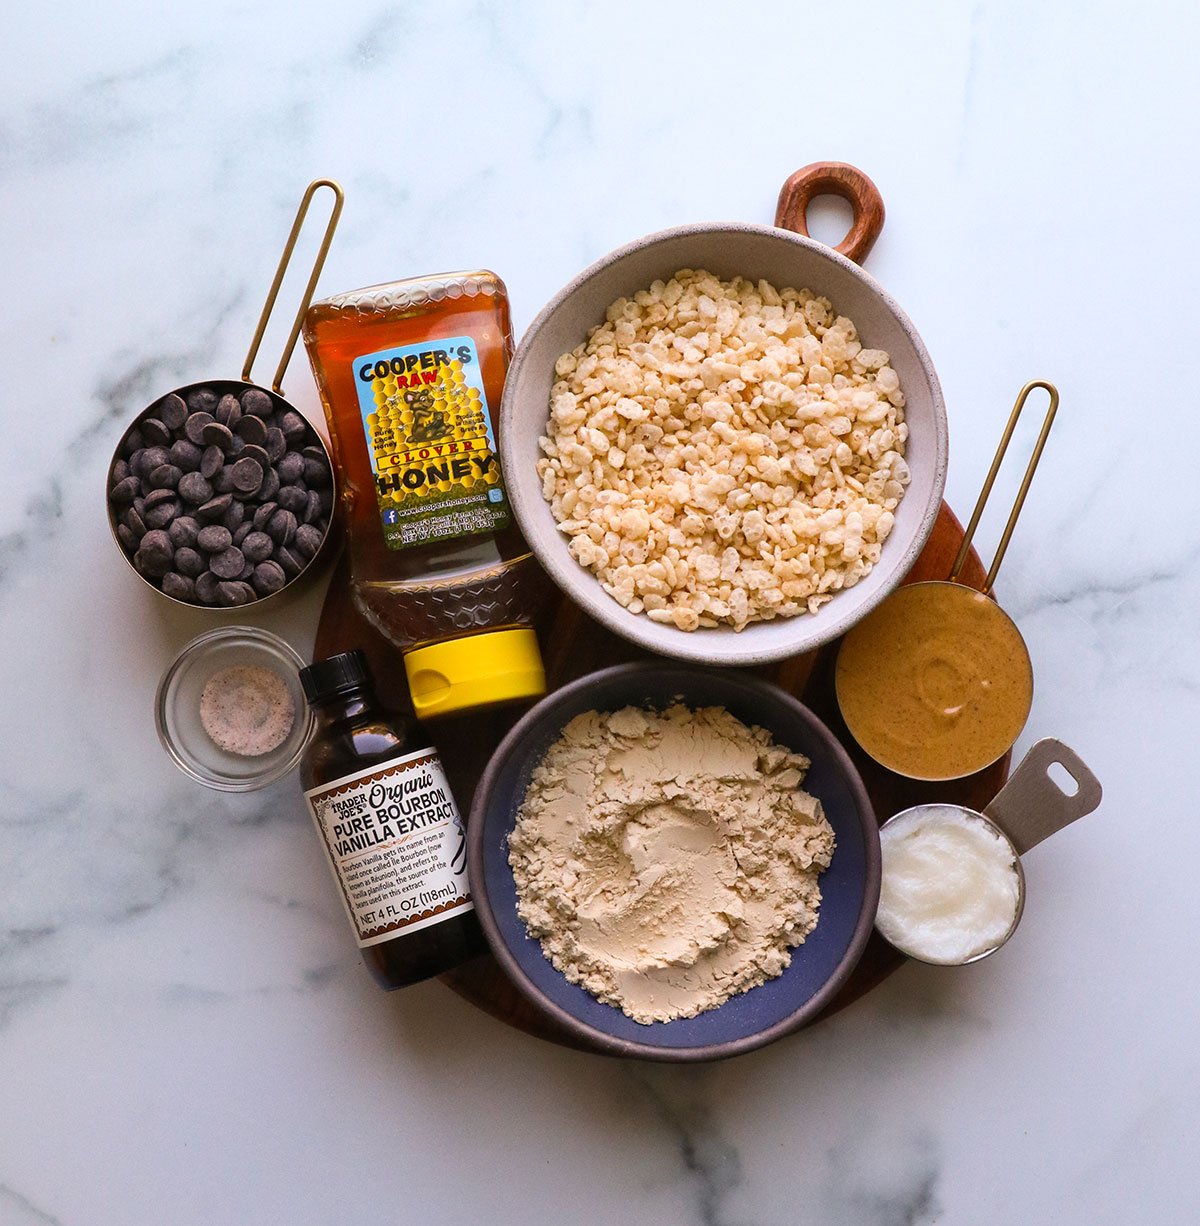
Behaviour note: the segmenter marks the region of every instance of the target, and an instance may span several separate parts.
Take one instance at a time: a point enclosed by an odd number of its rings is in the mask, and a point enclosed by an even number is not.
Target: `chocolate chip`
[[[209,566],[210,570],[220,578],[228,580],[238,579],[245,564],[245,559],[242,551],[238,548],[231,545],[220,552],[213,555],[210,559]]]
[[[234,489],[245,494],[251,494],[258,490],[263,483],[264,467],[258,460],[248,457],[243,457],[233,464],[231,470]]]
[[[207,563],[201,554],[189,546],[184,546],[176,549],[174,560],[174,567],[180,574],[193,579],[204,573],[207,568]]]
[[[265,501],[255,512],[252,518],[253,526],[256,531],[262,531],[278,507],[274,501]]]
[[[156,490],[173,490],[178,487],[181,478],[183,474],[177,466],[170,464],[163,464],[158,466],[149,473],[148,480],[151,487]]]
[[[278,425],[289,441],[299,441],[307,435],[308,425],[301,415],[291,410],[286,410],[280,415]]]
[[[307,506],[302,517],[307,524],[315,524],[321,517],[321,499],[318,491],[309,491],[307,497]]]
[[[248,561],[244,562],[242,570],[236,578],[242,581],[248,581],[252,576],[254,569],[254,564]]]
[[[213,486],[216,491],[221,494],[232,494],[234,489],[232,473],[230,466],[226,466],[217,472],[212,479]]]
[[[195,593],[198,600],[207,605],[215,605],[218,601],[218,590],[220,582],[212,572],[206,570],[195,579]]]
[[[173,545],[178,549],[182,547],[190,547],[196,544],[199,526],[195,519],[188,515],[181,515],[172,521],[168,529],[168,534]]]
[[[187,405],[192,414],[205,413],[211,415],[218,402],[218,396],[211,389],[202,387],[192,390],[186,397]]]
[[[162,591],[175,599],[190,602],[195,598],[195,585],[193,579],[175,571],[170,571],[162,577]]]
[[[140,547],[133,556],[133,564],[138,571],[146,577],[160,579],[169,571],[171,564],[170,557],[164,560],[154,555],[149,554]]]
[[[234,545],[242,547],[245,540],[253,531],[253,526],[250,521],[246,521],[239,524],[233,532],[233,536],[232,541]],[[234,503],[235,506],[240,504]]]
[[[269,535],[261,531],[255,530],[251,523],[251,530],[240,544],[245,557],[252,562],[257,563],[269,558],[274,547],[274,543]]]
[[[172,432],[164,423],[156,418],[147,418],[141,424],[141,431],[144,439],[151,444],[163,446],[169,445],[172,440]]]
[[[287,452],[287,441],[282,431],[275,426],[267,431],[265,445],[269,458],[272,463],[279,461]]]
[[[281,481],[285,484],[290,484],[303,478],[304,462],[303,456],[296,452],[289,452],[282,456],[276,465],[276,469]]]
[[[304,478],[309,486],[318,488],[328,486],[331,480],[328,466],[324,459],[317,460],[306,457],[304,461]]]
[[[200,530],[197,539],[200,548],[210,553],[218,553],[230,547],[232,540],[232,535],[229,529],[222,525],[212,524]]]
[[[233,501],[231,493],[224,493],[208,501],[198,508],[195,513],[199,518],[209,521],[220,519]]]
[[[156,445],[142,450],[130,461],[131,472],[138,476],[145,477],[155,468],[170,462],[170,453],[166,448]]]
[[[214,492],[211,483],[199,472],[190,472],[182,476],[178,485],[178,492],[184,501],[195,506],[199,506],[212,498]]]
[[[163,574],[169,568],[175,551],[167,532],[162,530],[153,529],[148,531],[142,538],[139,547],[141,552],[155,563],[163,566]]]
[[[263,482],[258,492],[259,499],[263,501],[270,501],[275,499],[280,489],[281,484],[278,475],[272,467],[265,470]]]
[[[312,558],[319,548],[323,539],[323,533],[310,524],[302,524],[297,528],[294,545],[295,551],[307,558]]]
[[[270,396],[261,390],[254,387],[243,392],[240,397],[242,412],[260,417],[264,417],[273,412],[273,402]]]
[[[169,560],[174,551],[168,532],[164,530],[151,530],[146,533],[141,543],[141,547],[156,556]]]
[[[265,442],[267,429],[261,418],[256,416],[246,415],[239,420],[236,427],[236,432],[246,443],[261,444]]]
[[[279,509],[273,514],[268,522],[266,531],[278,545],[286,545],[290,543],[294,536],[297,526],[296,516],[291,512],[285,509]]]
[[[169,488],[160,488],[152,491],[145,497],[144,502],[145,509],[149,510],[165,502],[175,498],[175,492]]]
[[[137,549],[138,539],[125,524],[121,523],[116,526],[116,534],[121,544],[127,553],[132,553]]]
[[[232,434],[229,428],[214,420],[205,425],[202,432],[204,444],[219,446],[223,452],[228,452],[232,444]]]
[[[297,553],[283,545],[276,547],[274,557],[289,577],[294,578],[303,570],[305,563],[303,558]]]
[[[115,485],[110,494],[110,498],[114,506],[125,506],[130,504],[137,495],[140,489],[140,480],[134,476],[127,476]]]
[[[246,444],[243,449],[242,458],[248,458],[258,461],[264,472],[271,464],[271,460],[265,448],[257,444]]]
[[[169,452],[170,462],[178,467],[185,473],[197,471],[201,467],[202,453],[199,447],[185,438],[176,440],[172,445]]]
[[[184,426],[184,431],[188,440],[199,447],[205,443],[204,430],[215,421],[212,415],[206,411],[195,411],[190,414]]]
[[[277,496],[278,505],[300,518],[308,508],[308,493],[296,486],[289,485],[281,488]]]
[[[122,517],[122,522],[133,534],[139,540],[144,536],[148,529],[141,512],[138,508],[135,501],[134,505],[127,509]]]
[[[325,488],[318,491],[320,496],[321,510],[323,515],[328,516],[332,515],[334,500],[332,488]]]
[[[233,607],[242,605],[252,602],[255,598],[255,593],[252,587],[244,582],[234,581],[232,582],[220,582],[217,586],[217,595],[218,603],[227,607]]]
[[[244,503],[234,499],[221,521],[232,533],[244,522],[246,511]]]
[[[245,441],[238,434],[233,433],[231,437],[230,446],[228,454],[229,457],[237,457],[241,455],[246,446]]]
[[[117,459],[114,463],[110,472],[110,481],[114,486],[130,475],[129,463],[124,459]]]
[[[121,448],[123,455],[128,459],[145,446],[145,441],[138,427],[133,427],[126,435]]]
[[[238,398],[228,393],[220,398],[215,410],[215,415],[217,422],[232,430],[243,414]]]
[[[157,503],[152,507],[148,505],[144,515],[145,523],[152,529],[163,529],[179,514],[181,506],[173,491],[155,491],[167,495],[166,499]]]
[[[251,578],[251,582],[256,592],[265,596],[280,590],[287,583],[287,577],[282,567],[278,563],[268,560],[260,563],[254,567]]]
[[[188,408],[184,400],[175,393],[170,393],[157,406],[159,419],[171,430],[176,431],[182,428],[188,415]]]
[[[211,479],[224,465],[225,456],[221,448],[216,445],[209,445],[203,450],[200,467],[200,472],[207,479]]]

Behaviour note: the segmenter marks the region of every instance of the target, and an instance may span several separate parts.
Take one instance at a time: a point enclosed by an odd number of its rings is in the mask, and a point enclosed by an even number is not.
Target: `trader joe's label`
[[[425,749],[308,790],[305,794],[360,946],[374,945],[404,931],[417,931],[474,908],[467,885],[465,831],[436,751]]]

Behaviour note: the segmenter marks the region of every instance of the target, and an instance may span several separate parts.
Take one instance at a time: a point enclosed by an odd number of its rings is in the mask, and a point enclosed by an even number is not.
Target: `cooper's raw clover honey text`
[[[389,549],[401,549],[435,540],[495,531],[510,524],[506,497],[495,452],[495,441],[475,343],[469,335],[420,342],[360,356],[353,364],[384,539]]]

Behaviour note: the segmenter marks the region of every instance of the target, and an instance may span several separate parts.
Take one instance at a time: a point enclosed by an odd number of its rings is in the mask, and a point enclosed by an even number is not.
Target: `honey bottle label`
[[[388,548],[400,549],[478,533],[492,533],[507,527],[511,521],[477,349],[471,336],[429,340],[362,355],[353,361],[364,432],[373,470],[383,536]]]
[[[467,883],[465,831],[436,750],[424,749],[310,789],[304,794],[324,845],[360,947],[373,945],[407,932],[413,932],[474,909]]]

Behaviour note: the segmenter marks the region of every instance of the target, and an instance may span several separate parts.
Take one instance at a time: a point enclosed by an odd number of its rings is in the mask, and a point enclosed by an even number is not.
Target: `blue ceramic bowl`
[[[531,1003],[578,1039],[607,1053],[664,1061],[695,1061],[721,1058],[759,1047],[810,1022],[831,1000],[858,962],[872,929],[878,903],[881,859],[877,822],[863,784],[847,754],[826,727],[804,706],[771,683],[741,674],[652,662],[620,665],[585,676],[545,697],[517,723],[492,756],[476,791],[468,829],[470,882],[477,911],[494,955]],[[744,722],[765,727],[779,743],[812,759],[803,787],[820,799],[837,840],[830,868],[820,877],[822,900],[818,923],[782,975],[694,1018],[641,1025],[571,982],[552,966],[518,915],[515,883],[508,862],[508,838],[534,768],[571,718],[590,710],[615,710],[631,704],[660,709],[680,700],[690,706],[722,706]]]

